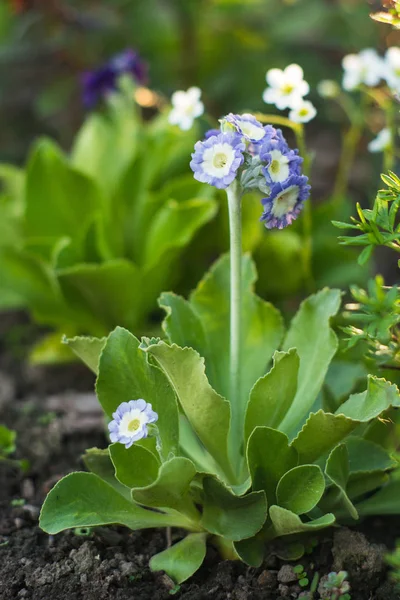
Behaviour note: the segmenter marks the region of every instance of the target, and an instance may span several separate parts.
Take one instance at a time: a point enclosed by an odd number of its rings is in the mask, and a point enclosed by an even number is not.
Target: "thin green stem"
[[[311,199],[305,202],[303,213],[303,257],[303,266],[306,288],[308,293],[315,291],[315,284],[312,271],[312,210]],[[300,154],[304,159],[303,170],[305,175],[310,176],[311,161],[311,157],[307,150],[305,139],[304,127],[302,124],[298,124],[299,126],[294,130]]]
[[[344,136],[343,141],[343,145],[338,168],[333,194],[332,202],[337,206],[341,206],[346,194],[348,186],[350,173],[353,166],[356,153],[361,137],[363,129],[363,126],[358,122],[352,124]]]
[[[231,402],[236,408],[240,400],[241,389],[240,372],[241,332],[241,268],[242,264],[241,199],[241,194],[236,180],[226,189],[228,201],[230,233],[230,384]]]

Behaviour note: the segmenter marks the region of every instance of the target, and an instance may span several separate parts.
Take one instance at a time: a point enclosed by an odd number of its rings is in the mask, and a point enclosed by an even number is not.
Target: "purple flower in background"
[[[242,135],[235,133],[221,133],[218,135],[214,135],[202,142],[195,143],[195,151],[192,155],[192,160],[190,166],[194,173],[194,178],[201,182],[207,183],[219,189],[224,189],[228,187],[235,178],[238,170],[244,160],[243,153],[245,149],[245,145],[242,140]]]
[[[141,399],[121,403],[113,414],[113,420],[107,425],[110,433],[110,438],[112,442],[118,442],[124,444],[126,448],[130,448],[133,443],[148,436],[148,430],[147,425],[155,422],[159,419],[157,413],[152,410],[152,405]]]
[[[139,84],[145,84],[147,77],[147,67],[138,54],[131,49],[127,49],[111,58],[111,59],[100,67],[91,71],[84,72],[82,76],[83,98],[84,104],[89,108],[93,107],[103,97],[117,89],[117,82],[119,77],[124,74],[130,74]]]
[[[297,218],[303,207],[304,202],[309,196],[311,187],[308,184],[308,177],[293,175],[282,183],[276,183],[272,185],[269,196],[261,200],[264,207],[264,212],[260,220],[263,221],[265,226],[269,229],[276,228],[281,229],[291,224]]]

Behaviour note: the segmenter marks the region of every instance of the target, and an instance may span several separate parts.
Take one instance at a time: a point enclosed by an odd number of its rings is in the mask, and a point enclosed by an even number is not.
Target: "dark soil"
[[[49,537],[37,525],[40,506],[47,492],[57,480],[68,472],[83,468],[79,458],[85,449],[92,446],[106,447],[101,413],[93,393],[93,376],[83,367],[76,364],[53,368],[29,368],[21,359],[31,334],[25,319],[18,317],[5,323],[0,320],[0,421],[18,431],[16,458],[29,460],[30,468],[25,474],[15,467],[0,462],[0,600],[26,599],[31,600],[164,600],[174,595],[181,600],[264,600],[300,597],[302,590],[290,564],[271,555],[260,569],[249,568],[239,562],[222,561],[211,547],[203,566],[193,578],[179,587],[163,573],[153,574],[148,567],[149,557],[166,548],[167,540],[164,530],[134,532],[118,527],[102,528],[92,531],[68,532]],[[323,534],[314,550],[297,562],[303,565],[310,581],[316,572],[322,577],[331,571],[345,570],[349,572],[352,600],[400,600],[400,594],[389,580],[384,555],[400,536],[400,519],[373,519],[362,524],[358,530],[339,528]],[[4,347],[11,325],[27,329],[11,355]],[[182,532],[172,531],[172,541],[180,539]]]

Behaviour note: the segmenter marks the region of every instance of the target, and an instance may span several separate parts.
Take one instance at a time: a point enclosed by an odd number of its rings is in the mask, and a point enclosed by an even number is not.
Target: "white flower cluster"
[[[310,89],[309,85],[304,79],[303,69],[298,64],[291,64],[283,70],[274,68],[267,71],[266,78],[268,85],[263,94],[263,101],[268,104],[273,104],[280,110],[290,109],[289,118],[293,121],[299,123],[305,123],[310,121],[315,117],[317,112],[312,103],[304,98],[308,93]]]
[[[169,114],[168,119],[170,124],[176,125],[185,131],[189,130],[193,125],[194,119],[204,114],[204,106],[200,99],[201,97],[201,90],[197,87],[192,87],[185,91],[175,91],[171,98],[172,108]]]
[[[361,85],[365,85],[369,87],[374,87],[385,81],[394,93],[400,93],[400,47],[390,47],[386,52],[385,56],[381,57],[374,49],[365,49],[356,54],[350,54],[344,57],[342,63],[344,71],[342,86],[347,91],[352,91],[356,89]]]

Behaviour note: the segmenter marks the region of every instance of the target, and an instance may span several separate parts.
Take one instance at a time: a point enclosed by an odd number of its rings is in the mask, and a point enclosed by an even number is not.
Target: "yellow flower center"
[[[274,173],[275,174],[279,172],[280,166],[279,161],[275,159],[275,160],[272,161],[270,167],[270,171]]]
[[[134,432],[138,430],[141,424],[140,419],[136,418],[132,420],[131,420],[128,426],[128,430],[131,432]]]
[[[283,86],[283,90],[284,94],[289,94],[293,92],[294,86],[291,84],[288,83]]]
[[[217,168],[224,168],[227,163],[227,158],[225,154],[223,153],[216,153],[213,160],[213,165]]]

